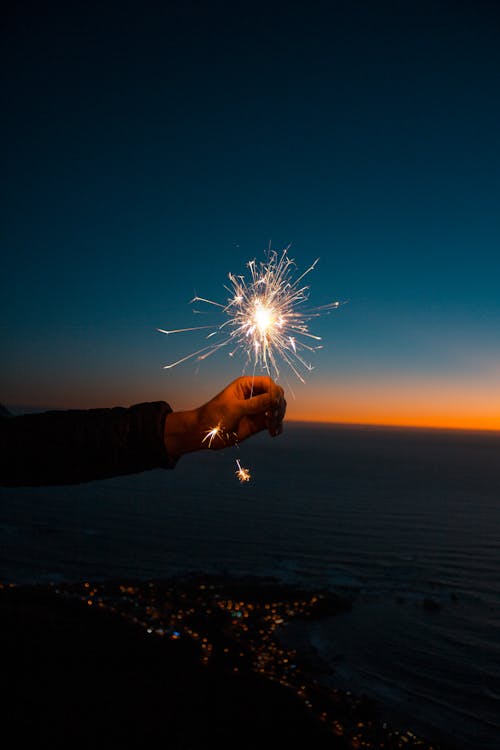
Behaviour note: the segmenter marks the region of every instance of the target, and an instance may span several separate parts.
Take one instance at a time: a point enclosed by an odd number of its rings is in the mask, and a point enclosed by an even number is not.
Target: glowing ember
[[[236,444],[238,441],[238,435],[233,432],[229,432],[224,429],[220,421],[216,426],[207,430],[203,439],[202,443],[208,442],[208,447],[210,448],[215,438],[217,438],[223,443],[227,443]]]
[[[254,320],[261,335],[261,336],[265,336],[268,329],[272,326],[274,322],[273,317],[273,310],[263,306],[260,300],[256,300],[256,307],[254,315]]]
[[[333,302],[310,310],[302,309],[309,296],[309,286],[301,285],[305,276],[316,267],[318,259],[302,274],[293,280],[295,262],[288,257],[287,248],[280,254],[270,249],[267,260],[258,264],[255,260],[249,261],[250,278],[247,282],[244,276],[229,275],[230,286],[225,287],[230,295],[225,305],[205,298],[196,297],[191,302],[199,302],[218,307],[226,319],[220,324],[173,330],[157,329],[166,334],[211,329],[206,338],[213,339],[209,344],[164,367],[168,369],[195,357],[199,362],[226,346],[230,347],[230,357],[241,351],[246,355],[246,364],[253,363],[254,372],[259,368],[278,379],[280,360],[290,367],[297,377],[304,382],[300,369],[311,371],[313,366],[304,359],[305,354],[321,349],[320,337],[309,332],[308,325],[310,320],[339,307],[340,302]]]
[[[240,482],[249,482],[251,477],[250,473],[248,468],[245,468],[241,466],[240,462],[237,458],[236,461],[238,468],[235,473]]]
[[[211,447],[214,440],[217,436],[222,442],[224,440],[223,435],[223,431],[220,423],[207,431],[205,436],[202,441],[202,443],[208,442],[208,447]]]

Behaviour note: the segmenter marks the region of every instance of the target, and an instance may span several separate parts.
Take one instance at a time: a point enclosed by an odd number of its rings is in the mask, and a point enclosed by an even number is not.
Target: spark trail
[[[236,463],[238,467],[237,471],[235,473],[240,482],[249,482],[251,477],[249,469],[241,466],[240,461],[236,458]]]

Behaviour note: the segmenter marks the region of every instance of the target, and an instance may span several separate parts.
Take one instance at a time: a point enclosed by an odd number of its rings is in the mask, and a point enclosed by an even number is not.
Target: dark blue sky
[[[289,403],[291,416],[417,423],[434,423],[500,425],[500,11],[494,2],[168,3],[17,3],[4,19],[2,34],[2,349],[1,399],[10,404],[93,406],[165,398],[176,408],[192,407],[240,373],[242,364],[220,355],[197,372],[192,364],[166,372],[160,366],[203,343],[194,333],[172,340],[154,330],[193,324],[189,301],[194,292],[223,301],[226,272],[242,273],[249,258],[262,256],[270,241],[278,250],[292,242],[291,254],[303,270],[319,255],[320,263],[310,278],[313,303],[347,298],[350,303],[313,326],[324,337],[325,349],[313,358],[317,368]]]

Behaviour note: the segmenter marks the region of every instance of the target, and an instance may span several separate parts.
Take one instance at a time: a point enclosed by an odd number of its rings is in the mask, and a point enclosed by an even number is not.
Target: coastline
[[[182,669],[189,691],[196,693],[199,680],[216,680],[219,689],[233,691],[235,678],[251,704],[257,701],[263,717],[270,710],[266,725],[276,713],[275,701],[286,709],[283,723],[275,726],[281,740],[289,731],[297,748],[299,737],[316,736],[314,747],[341,747],[446,749],[416,736],[411,730],[392,729],[381,719],[376,704],[368,696],[334,688],[328,684],[333,672],[312,645],[309,636],[309,624],[350,609],[352,599],[334,594],[301,590],[272,579],[215,577],[200,575],[157,581],[64,584],[32,587],[4,587],[0,592],[3,611],[9,610],[14,630],[30,619],[29,645],[41,636],[48,623],[60,632],[63,622],[70,617],[73,629],[80,633],[90,616],[97,635],[109,629],[118,640],[131,638],[138,654],[147,653],[153,642],[163,660],[168,653],[168,670],[162,676],[164,690],[171,696],[178,669]],[[215,710],[211,732],[215,737],[221,728],[221,718]],[[79,687],[78,666],[72,676],[71,690]],[[240,716],[243,709],[235,693],[233,710]],[[265,708],[260,697],[270,689]],[[137,676],[138,689],[146,675]],[[24,674],[25,679],[33,669],[32,664]],[[242,725],[252,719],[240,718]],[[204,711],[210,710],[210,700]]]

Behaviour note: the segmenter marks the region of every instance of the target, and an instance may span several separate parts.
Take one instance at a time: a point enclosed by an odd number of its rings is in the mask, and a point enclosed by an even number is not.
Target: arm
[[[174,413],[166,402],[146,403],[127,408],[51,412],[0,418],[0,486],[26,486],[72,484],[159,468],[173,468],[182,454],[205,448],[215,449],[234,444],[265,428],[274,436],[280,433],[286,406],[282,389],[269,378],[249,377],[237,379],[213,399],[197,409]],[[221,436],[211,442],[206,439],[207,433],[217,424],[221,424]]]
[[[161,467],[169,468],[175,464],[166,452],[164,442],[164,426],[166,415],[172,411],[166,402],[140,404],[127,408],[57,411],[0,418],[0,484],[4,486],[28,486],[73,484]]]

